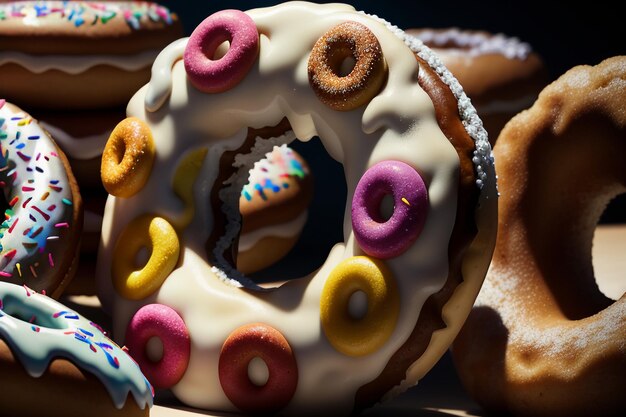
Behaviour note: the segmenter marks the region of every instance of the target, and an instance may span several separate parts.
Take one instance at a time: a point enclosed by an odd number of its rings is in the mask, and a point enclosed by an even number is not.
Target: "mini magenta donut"
[[[73,277],[78,259],[77,255],[83,219],[83,206],[77,185],[66,158],[50,137],[29,114],[4,100],[0,100],[0,187],[3,193],[0,204],[5,217],[0,225],[0,278],[5,281],[25,285],[56,298],[60,296]]]
[[[3,415],[54,416],[85,415],[104,417],[113,416],[147,416],[153,401],[153,389],[131,357],[105,334],[101,327],[60,303],[42,294],[37,293],[26,286],[0,282],[0,370],[4,382],[0,395],[0,405]],[[71,392],[73,397],[60,401]]]
[[[311,85],[314,91],[323,102],[336,110],[348,111],[358,107],[367,102],[379,92],[385,80],[387,69],[380,45],[376,37],[365,25],[355,22],[347,22],[336,26],[324,34],[315,44],[308,62],[308,74]],[[348,74],[342,75],[343,65],[351,57],[354,61],[354,65]]]
[[[182,318],[170,307],[158,304],[150,304],[139,309],[130,322],[126,331],[126,341],[129,351],[151,383],[158,388],[168,388],[176,384],[182,377],[187,368],[189,361],[190,342],[188,330]],[[158,338],[162,345],[162,355],[158,360],[151,357],[148,351],[148,342],[154,337]]]
[[[256,323],[243,326],[235,330],[227,339],[221,349],[219,360],[219,374],[220,384],[231,401],[242,411],[266,413],[280,410],[290,401],[297,387],[298,375],[297,363],[288,342],[280,332],[270,326],[260,323]],[[250,376],[250,362],[255,358],[261,358],[268,370],[267,380],[260,384]]]
[[[225,10],[215,13],[207,18],[194,30],[189,39],[188,44],[192,47],[186,48],[184,55],[184,63],[189,79],[195,87],[207,93],[218,93],[231,89],[244,79],[257,57],[259,49],[259,37],[255,23],[249,16],[239,10]],[[225,41],[231,43],[225,56],[217,60],[213,59],[218,47]]]
[[[352,221],[355,237],[363,251],[372,256],[384,259],[396,257],[410,247],[417,238],[426,220],[428,205],[428,193],[424,182],[418,172],[410,166],[400,161],[383,161],[369,168],[359,181],[355,191],[352,203]],[[392,216],[385,220],[381,213],[381,205],[383,198],[388,195],[392,195],[394,204]]]
[[[470,310],[486,273],[495,241],[497,200],[495,171],[488,139],[474,108],[456,80],[422,43],[388,23],[346,5],[290,2],[273,7],[246,11],[261,39],[257,58],[237,87],[211,94],[191,81],[185,62],[186,54],[204,54],[202,44],[182,39],[165,48],[155,62],[152,81],[136,93],[127,108],[128,116],[143,120],[153,134],[156,158],[146,183],[132,197],[108,196],[97,268],[98,295],[105,309],[112,312],[114,332],[123,344],[129,321],[143,305],[158,304],[170,306],[184,321],[190,336],[189,363],[181,379],[170,388],[173,395],[189,406],[221,412],[275,412],[283,415],[332,414],[349,415],[402,392],[419,381],[448,349]],[[236,266],[241,226],[240,200],[253,165],[276,146],[318,137],[328,154],[342,165],[347,193],[342,227],[343,237],[327,252],[311,244],[311,255],[323,259],[317,269],[292,281],[280,271],[274,284],[262,286]],[[129,279],[136,267],[118,275],[118,257],[143,265],[135,254],[126,256],[123,248],[132,234],[147,236],[148,223],[136,223],[146,215],[167,220],[179,240],[180,254],[158,288],[151,288],[142,299],[134,299],[114,283]],[[309,69],[321,41],[327,45],[326,57],[341,56],[344,68],[353,57],[358,62],[347,77],[356,76],[358,85],[370,83],[367,73],[356,75],[362,63],[377,62],[385,68],[383,82],[356,102],[349,91],[338,92],[332,102],[346,102],[352,110],[331,106],[319,93]],[[271,374],[277,371],[256,351],[259,340],[276,340],[275,328],[290,348],[298,375],[294,387],[266,390],[272,384],[258,377],[263,361]],[[382,224],[386,246],[398,246],[381,254],[379,242],[368,246],[358,235],[368,236]],[[231,354],[231,337],[256,322],[254,336],[236,339],[237,355]],[[315,211],[305,225],[325,233],[332,225],[316,224],[314,219],[331,215]],[[247,357],[235,370],[223,371],[228,355]],[[395,205],[392,222],[385,222],[389,194]],[[327,199],[338,199],[321,183],[315,192]],[[409,228],[403,237],[383,229],[397,225]],[[278,218],[288,212],[282,204],[269,214]],[[339,33],[345,42],[328,42],[331,33]],[[281,262],[294,264],[299,261],[291,252]],[[360,53],[344,52],[351,41]],[[266,198],[278,188],[268,184]],[[233,62],[232,71],[239,72],[240,62]],[[339,67],[337,77],[351,70]],[[260,228],[271,223],[259,217]]]

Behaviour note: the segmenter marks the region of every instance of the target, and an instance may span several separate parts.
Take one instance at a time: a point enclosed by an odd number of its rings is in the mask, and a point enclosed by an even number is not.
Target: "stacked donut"
[[[99,239],[104,202],[106,194],[102,188],[99,175],[101,153],[112,129],[125,115],[125,107],[130,97],[149,80],[152,62],[161,49],[182,35],[182,27],[176,16],[163,6],[148,2],[45,1],[6,2],[0,5],[0,78],[6,81],[1,84],[0,95],[35,115],[44,129],[52,136],[66,154],[79,184],[86,203],[85,225],[82,244],[85,261],[94,257]]]
[[[495,34],[484,31],[470,30],[462,30],[457,28],[437,29],[423,28],[421,29],[409,29],[407,33],[418,38],[434,51],[458,80],[476,108],[489,135],[490,140],[493,145],[503,127],[512,117],[532,104],[543,87],[547,84],[548,78],[547,70],[541,57],[533,50],[529,44],[503,34]]]
[[[350,413],[396,395],[415,384],[448,348],[469,312],[484,278],[495,241],[497,194],[491,148],[479,117],[456,80],[421,43],[390,24],[345,5],[296,2],[245,12],[227,10],[208,17],[189,37],[170,44],[155,60],[153,78],[129,101],[127,118],[115,129],[103,152],[102,178],[111,195],[107,201],[97,271],[98,293],[105,308],[113,313],[114,332],[156,387],[169,389],[185,404],[212,410],[291,414]],[[335,244],[318,271],[271,289],[262,288],[236,268],[233,250],[240,238],[239,202],[253,162],[247,155],[268,153],[274,146],[319,136],[328,154],[343,165],[348,192],[343,225],[344,241]],[[226,40],[229,48],[217,51]]]

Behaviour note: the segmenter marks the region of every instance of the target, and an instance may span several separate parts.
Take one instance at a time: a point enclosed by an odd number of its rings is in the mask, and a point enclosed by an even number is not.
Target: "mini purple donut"
[[[230,89],[242,81],[255,61],[259,51],[259,35],[254,21],[246,14],[238,10],[225,10],[213,14],[207,18],[194,30],[189,39],[183,56],[185,68],[189,79],[196,88],[206,93],[219,93]],[[227,52],[222,58],[215,60],[213,58],[218,47],[225,41],[229,42],[230,46]]]
[[[176,311],[166,305],[158,304],[149,304],[138,310],[128,325],[126,333],[126,342],[129,352],[149,381],[157,388],[168,388],[174,385],[181,379],[187,368],[190,355],[190,339],[188,330],[183,320]],[[155,363],[147,354],[146,348],[148,341],[153,337],[157,337],[161,340],[163,347],[163,357]]]
[[[409,165],[403,162],[390,160],[377,163],[368,169],[358,183],[353,197],[351,211],[353,228],[356,240],[361,248],[366,254],[377,258],[384,259],[395,257],[403,253],[416,240],[422,229],[425,222],[428,210],[428,194],[426,186],[420,174]],[[380,211],[381,202],[386,195],[392,195],[394,203],[393,213],[389,219],[385,221]]]

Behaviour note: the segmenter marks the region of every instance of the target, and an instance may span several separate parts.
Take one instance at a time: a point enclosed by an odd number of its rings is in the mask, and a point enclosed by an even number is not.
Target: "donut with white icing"
[[[83,415],[96,416],[147,416],[153,400],[153,389],[137,365],[127,353],[106,336],[101,327],[60,303],[25,286],[0,282],[0,366],[3,382],[0,392],[0,406],[4,415],[34,416],[38,415],[53,416]]]
[[[0,199],[5,218],[0,226],[0,275],[3,281],[26,285],[40,292],[44,292],[57,299],[73,277],[78,259],[77,255],[83,223],[83,207],[77,184],[64,154],[31,116],[13,104],[0,99],[0,185],[4,194]]]
[[[182,35],[182,27],[176,15],[163,6],[150,2],[108,1],[19,1],[0,4],[0,78],[12,81],[3,84],[2,93],[6,99],[28,108],[38,108],[78,110],[124,106],[130,97],[149,77],[151,65],[159,50]]]
[[[540,55],[527,43],[500,33],[491,33],[481,30],[464,30],[457,28],[434,29],[428,28],[406,30],[409,35],[417,37],[435,52],[446,66],[458,80],[473,103],[489,135],[490,143],[494,144],[503,126],[517,113],[531,106],[539,93],[548,83],[547,70]]]
[[[307,162],[292,148],[283,145],[275,147],[256,163],[250,172],[248,182],[243,186],[239,203],[239,208],[242,218],[242,227],[238,243],[236,265],[238,270],[245,274],[261,270],[280,260],[293,248],[302,232],[307,219],[308,208],[311,202],[313,193],[313,179]]]
[[[148,368],[165,356],[186,369],[178,378],[164,378],[174,395],[188,405],[212,410],[270,412],[295,415],[328,413],[347,414],[396,395],[415,384],[447,350],[470,310],[486,272],[495,239],[497,192],[491,149],[481,122],[457,81],[422,43],[382,20],[354,10],[351,6],[295,2],[244,13],[232,10],[209,16],[190,37],[171,44],[156,58],[152,80],[134,96],[127,108],[129,119],[151,132],[155,151],[149,178],[130,197],[110,196],[105,211],[97,274],[99,298],[113,317],[114,335],[121,341],[136,322],[152,330],[159,322],[162,345],[172,350],[158,354],[145,339],[132,341],[147,351]],[[344,240],[333,246],[319,270],[272,289],[262,289],[233,266],[232,252],[239,233],[239,200],[250,169],[245,157],[253,147],[270,150],[275,144],[307,140],[318,135],[328,153],[343,165],[348,192],[343,224]],[[374,36],[384,63],[383,82],[346,106],[335,106],[342,94],[331,96],[332,107],[312,89],[319,65],[331,65],[332,75],[321,84],[330,85],[353,67],[365,64],[348,36],[339,67],[330,50],[328,60],[310,61],[311,52],[328,31],[347,22]],[[405,222],[408,215],[411,236],[393,235],[396,250],[380,258],[360,246],[361,234],[375,229],[384,234],[377,246],[386,245],[385,225]],[[376,179],[367,210],[357,218],[350,214],[366,171]],[[377,205],[387,194],[406,207],[384,214]],[[172,332],[189,335],[189,351],[180,343],[172,343],[165,328],[178,322]],[[213,59],[213,50],[232,36],[231,48],[219,59]],[[240,66],[234,57],[256,51],[255,61]],[[403,195],[399,184],[420,185],[418,192]],[[222,74],[230,65],[245,73],[243,78]],[[206,71],[225,78],[217,84],[201,78]],[[129,146],[144,146],[145,135]],[[151,306],[152,317],[146,317],[144,306]],[[249,36],[250,30],[257,30],[258,39]],[[245,25],[244,37],[236,26]],[[358,237],[353,222],[360,224]]]
[[[475,306],[454,344],[452,351],[461,381],[474,399],[490,413],[524,416],[620,416],[626,408],[626,294],[615,300],[607,298],[597,287],[592,260],[592,242],[596,226],[608,203],[615,197],[626,192],[626,111],[626,56],[614,56],[593,66],[582,65],[572,68],[543,90],[532,107],[516,116],[506,125],[495,146],[501,197],[499,207],[499,229],[493,260]],[[548,164],[568,169],[546,169]]]

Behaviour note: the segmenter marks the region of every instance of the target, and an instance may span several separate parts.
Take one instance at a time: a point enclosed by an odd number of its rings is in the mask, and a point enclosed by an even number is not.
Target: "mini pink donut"
[[[126,344],[130,353],[150,382],[157,388],[168,388],[174,385],[181,379],[187,368],[190,355],[190,339],[188,330],[183,320],[176,311],[166,305],[158,304],[149,304],[138,310],[128,325],[126,333]],[[152,337],[157,337],[161,340],[163,347],[163,354],[161,359],[156,362],[149,357],[146,350],[147,344]]]
[[[213,14],[207,18],[194,30],[189,39],[183,55],[185,69],[189,79],[196,88],[206,93],[219,93],[231,89],[243,79],[255,61],[259,51],[259,35],[254,21],[246,14],[238,10],[225,10]],[[216,49],[227,40],[230,44],[228,51],[223,57],[217,60],[213,59]]]
[[[261,322],[242,326],[232,332],[223,345],[219,359],[219,375],[220,383],[226,395],[236,407],[245,412],[263,412],[270,413],[278,411],[288,404],[295,392],[298,380],[298,370],[296,361],[290,345],[283,335],[276,329]],[[265,384],[258,386],[250,378],[248,368],[251,360],[257,357],[264,361],[269,371],[269,376]]]
[[[428,208],[428,197],[426,185],[418,172],[408,164],[398,161],[382,161],[367,169],[357,185],[352,202],[352,224],[356,240],[363,251],[367,254],[377,258],[386,259],[398,256],[411,246],[421,232],[426,219]],[[394,204],[393,213],[386,222],[381,213],[381,202],[386,195],[392,195]]]

